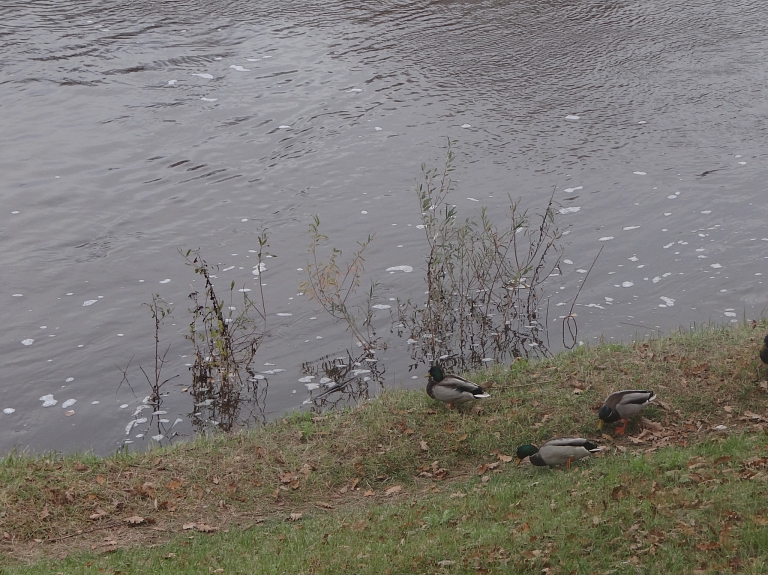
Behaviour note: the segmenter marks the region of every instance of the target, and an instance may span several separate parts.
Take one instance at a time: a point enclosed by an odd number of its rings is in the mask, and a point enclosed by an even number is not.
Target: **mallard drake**
[[[760,350],[760,357],[763,363],[764,363],[768,364],[768,335],[766,335],[764,339],[764,343],[761,349]]]
[[[451,374],[445,374],[443,370],[440,366],[436,365],[431,367],[428,374],[426,375],[429,379],[426,389],[427,394],[433,399],[447,403],[449,408],[453,408],[454,404],[459,404],[478,399],[491,397],[480,386],[475,383],[461,377]]]
[[[601,407],[598,414],[600,420],[598,428],[601,429],[605,423],[612,423],[622,419],[623,425],[615,430],[616,435],[623,435],[629,419],[639,413],[653,401],[656,397],[655,392],[648,390],[623,390],[612,393],[608,396]]]
[[[586,457],[593,453],[601,451],[601,447],[590,441],[582,438],[556,438],[546,442],[539,448],[531,444],[519,446],[516,451],[517,460],[516,465],[529,456],[531,464],[538,466],[547,466],[552,467],[565,463],[568,469],[572,461],[578,460]]]

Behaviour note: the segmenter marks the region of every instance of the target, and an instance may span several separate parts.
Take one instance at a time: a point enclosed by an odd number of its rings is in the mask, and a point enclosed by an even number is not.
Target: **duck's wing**
[[[604,404],[614,409],[620,406],[639,405],[637,406],[644,405],[656,398],[655,392],[648,390],[623,390],[612,393],[605,401]]]
[[[570,460],[576,460],[581,459],[601,450],[596,444],[583,438],[557,438],[547,442],[540,448],[539,453],[540,457],[547,465],[552,466],[558,465],[566,463]]]
[[[485,392],[482,387],[475,383],[458,376],[452,375],[448,375],[436,385],[455,390],[460,393],[468,393],[476,397],[490,397]]]
[[[542,447],[542,450],[545,446],[560,447],[568,447],[583,448],[590,452],[596,452],[603,449],[593,442],[583,438],[555,438],[545,443]]]

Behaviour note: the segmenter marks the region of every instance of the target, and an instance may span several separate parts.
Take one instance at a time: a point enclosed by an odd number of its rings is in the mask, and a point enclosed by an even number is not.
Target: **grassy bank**
[[[450,411],[421,392],[393,391],[354,410],[319,417],[295,416],[246,434],[205,438],[165,450],[100,459],[86,456],[7,457],[0,468],[0,518],[4,571],[11,573],[124,573],[383,572],[454,573],[529,571],[552,573],[623,572],[693,573],[730,571],[765,572],[768,524],[762,504],[767,493],[766,370],[757,355],[767,326],[707,329],[635,345],[582,348],[549,360],[478,374],[493,397],[470,409]],[[604,454],[563,471],[513,466],[514,447],[558,435],[590,436],[608,448]],[[629,426],[626,437],[599,434],[595,410],[611,390],[640,387],[655,390],[660,400]]]

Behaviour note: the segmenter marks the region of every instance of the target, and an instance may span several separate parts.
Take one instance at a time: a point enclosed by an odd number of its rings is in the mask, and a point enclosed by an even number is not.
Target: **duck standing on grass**
[[[764,339],[764,343],[761,349],[760,350],[760,358],[762,362],[768,364],[768,335],[766,335]]]
[[[623,390],[612,393],[608,396],[599,410],[598,415],[600,420],[598,428],[601,429],[605,423],[612,423],[622,419],[623,425],[615,430],[615,435],[623,435],[629,419],[639,413],[653,401],[656,397],[655,392],[648,390]]]
[[[591,441],[581,438],[555,438],[545,443],[539,448],[531,444],[519,446],[516,451],[517,460],[516,465],[520,464],[523,459],[530,457],[531,464],[538,466],[547,466],[552,467],[565,463],[567,469],[569,469],[572,461],[579,460],[603,449]]]
[[[428,374],[426,375],[429,379],[426,389],[427,394],[433,399],[447,403],[449,408],[453,409],[454,404],[459,404],[478,399],[487,398],[491,396],[485,392],[482,387],[473,382],[458,376],[450,374],[445,374],[442,368],[437,365],[433,365],[430,369]]]

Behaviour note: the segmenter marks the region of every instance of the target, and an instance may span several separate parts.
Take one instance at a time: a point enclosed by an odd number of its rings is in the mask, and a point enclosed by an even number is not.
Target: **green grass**
[[[298,521],[270,520],[246,530],[232,529],[227,533],[182,535],[155,549],[129,549],[101,555],[75,554],[62,561],[49,561],[6,569],[8,574],[66,573],[133,573],[174,574],[225,573],[360,574],[405,573],[638,573],[713,573],[731,572],[764,573],[768,570],[768,529],[763,502],[768,494],[765,470],[768,463],[768,438],[762,433],[709,440],[687,448],[670,447],[645,455],[605,456],[586,461],[568,471],[507,467],[485,479],[477,477],[451,484],[435,483],[435,493],[400,493],[394,501],[338,511],[319,509],[305,513]]]
[[[353,409],[318,417],[299,413],[249,433],[205,437],[166,449],[101,458],[87,455],[7,456],[0,464],[0,569],[4,573],[214,573],[331,573],[486,573],[491,572],[614,573],[668,573],[765,572],[768,535],[763,507],[768,481],[766,442],[766,369],[757,356],[767,324],[758,329],[717,327],[626,346],[584,347],[542,362],[519,362],[474,376],[488,387],[492,398],[453,412],[420,392],[393,391]],[[578,463],[567,472],[512,465],[508,458],[519,444],[567,435],[588,436],[607,448],[602,456]],[[661,405],[651,407],[629,425],[627,437],[604,436],[597,430],[595,410],[611,390],[641,387],[656,390]],[[197,529],[215,528],[211,534],[183,528],[194,523]],[[144,520],[135,526],[124,521],[136,515]]]

